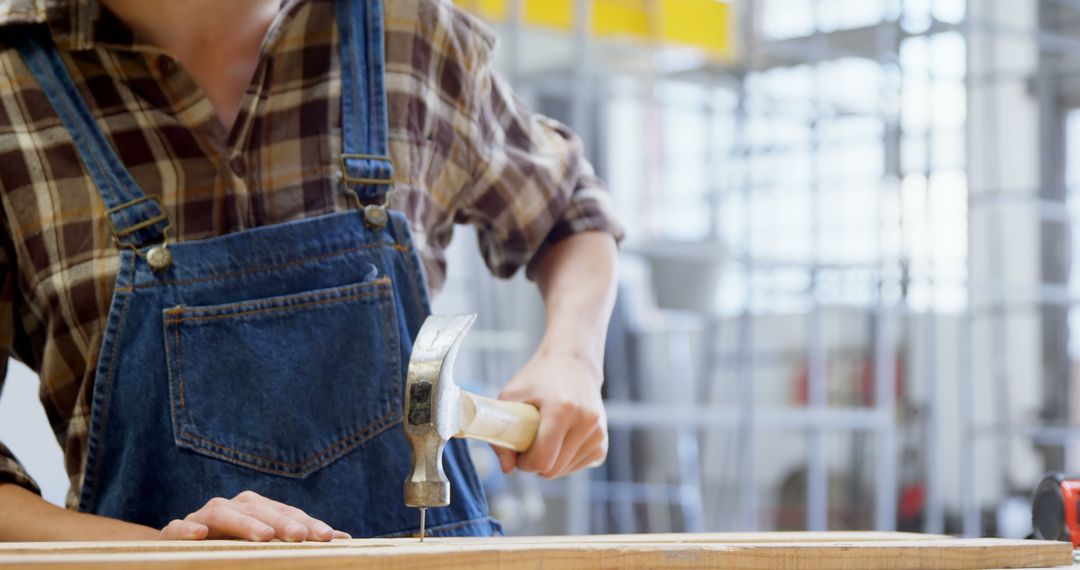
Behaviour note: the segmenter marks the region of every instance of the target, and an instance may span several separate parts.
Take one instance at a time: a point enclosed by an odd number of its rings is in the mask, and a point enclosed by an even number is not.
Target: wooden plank
[[[515,537],[493,538],[458,538],[453,540],[464,544],[493,542],[500,544],[512,543],[529,544],[624,544],[696,543],[729,544],[754,543],[902,541],[923,540],[940,540],[953,538],[945,535],[873,531],[867,532],[768,532],[746,533],[690,533]],[[274,542],[268,543],[251,543],[227,540],[193,541],[143,541],[0,543],[0,556],[19,554],[87,554],[149,552],[169,552],[268,549],[308,549],[346,547],[397,546],[417,539],[354,539],[350,540],[336,540],[330,543],[309,542],[299,543]],[[448,539],[430,538],[424,543],[444,541]]]
[[[564,569],[605,568],[629,569],[662,567],[679,568],[714,567],[753,570],[839,568],[932,568],[953,569],[1068,567],[1072,562],[1071,546],[1066,543],[996,539],[957,539],[881,533],[766,533],[751,535],[744,534],[652,535],[589,537],[463,538],[430,539],[421,544],[415,539],[340,540],[330,544],[246,543],[225,541],[149,543],[29,543],[0,545],[0,566],[16,568],[217,568],[236,569],[259,568],[299,568],[330,569],[360,567],[392,570],[419,567],[482,569],[537,567]]]

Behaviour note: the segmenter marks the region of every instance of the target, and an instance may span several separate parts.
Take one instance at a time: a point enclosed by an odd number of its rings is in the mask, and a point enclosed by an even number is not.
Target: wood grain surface
[[[950,537],[896,533],[739,533],[731,534],[687,534],[427,539],[423,544],[414,539],[337,540],[332,543],[248,543],[229,541],[180,542],[50,543],[0,543],[0,568],[212,568],[235,569],[258,568],[299,568],[322,569],[355,568],[394,569],[418,568],[485,569],[549,568],[554,569],[723,568],[754,570],[848,568],[852,569],[917,568],[963,569],[1070,567],[1073,553],[1068,543],[998,539],[954,539]]]

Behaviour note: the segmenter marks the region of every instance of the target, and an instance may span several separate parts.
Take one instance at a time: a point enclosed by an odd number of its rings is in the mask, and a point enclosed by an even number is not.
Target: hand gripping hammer
[[[450,485],[443,468],[442,457],[446,442],[453,437],[476,439],[521,452],[528,450],[536,436],[540,417],[538,409],[532,405],[490,399],[463,391],[453,381],[453,364],[464,336],[476,319],[476,315],[431,316],[423,324],[415,341],[407,373],[404,412],[405,430],[413,451],[412,470],[404,485],[405,506],[421,508],[420,540],[425,536],[426,508],[446,506],[450,504]]]

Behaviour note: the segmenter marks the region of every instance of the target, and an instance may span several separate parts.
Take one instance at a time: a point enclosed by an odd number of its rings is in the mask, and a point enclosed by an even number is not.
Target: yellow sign
[[[716,56],[728,58],[734,55],[733,8],[730,2],[717,0],[591,0],[591,32],[598,37],[628,37],[701,48]],[[525,24],[564,30],[572,30],[575,22],[575,0],[521,0]],[[490,21],[505,22],[509,16],[509,0],[454,0],[457,4]]]

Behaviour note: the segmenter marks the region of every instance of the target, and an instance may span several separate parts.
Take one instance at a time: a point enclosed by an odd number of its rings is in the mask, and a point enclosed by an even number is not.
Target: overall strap
[[[37,29],[26,28],[9,39],[18,50],[71,137],[84,165],[95,184],[106,208],[115,239],[120,246],[138,248],[163,241],[169,225],[168,216],[158,196],[147,196],[139,187],[118,157],[99,127],[66,68],[46,27]]]
[[[389,156],[387,108],[384,72],[383,0],[336,0],[340,39],[340,56],[342,72],[342,103],[343,149],[340,166],[346,188],[354,192],[362,202],[383,200],[391,189],[393,178],[393,166]]]

